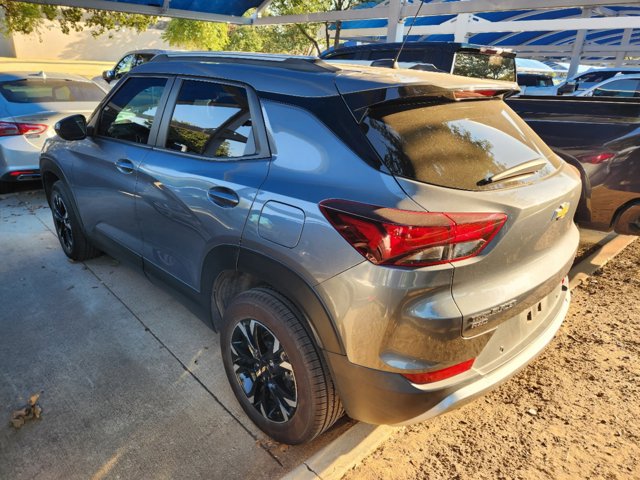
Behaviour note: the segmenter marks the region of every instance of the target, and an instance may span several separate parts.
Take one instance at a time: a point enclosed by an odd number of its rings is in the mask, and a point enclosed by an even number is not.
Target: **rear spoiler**
[[[484,83],[475,87],[471,85],[454,88],[447,88],[431,85],[412,84],[341,94],[358,123],[362,121],[369,109],[383,104],[396,103],[407,104],[423,102],[437,103],[476,100],[485,100],[495,98],[503,99],[520,91],[516,84],[512,89],[505,81],[494,85]]]

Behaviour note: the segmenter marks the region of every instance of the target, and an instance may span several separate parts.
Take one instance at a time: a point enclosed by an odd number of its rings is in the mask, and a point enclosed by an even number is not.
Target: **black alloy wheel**
[[[56,181],[51,187],[48,199],[57,235],[60,243],[65,254],[70,258],[77,261],[83,261],[100,255],[100,251],[95,248],[85,234],[82,227],[79,217],[71,200],[72,198],[66,185],[61,181]]]
[[[236,377],[248,400],[258,412],[268,420],[278,423],[286,422],[295,414],[298,398],[294,372],[286,352],[278,339],[265,325],[254,319],[245,319],[237,323],[233,331],[231,339],[231,356]]]
[[[62,247],[67,254],[69,254],[73,251],[74,241],[73,230],[71,226],[68,209],[62,196],[59,191],[53,191],[51,198],[51,207],[54,223],[58,237]]]
[[[223,362],[230,385],[240,405],[249,418],[264,432],[277,441],[289,444],[298,444],[310,441],[331,426],[343,413],[342,405],[321,351],[310,334],[297,308],[283,295],[268,288],[257,287],[237,295],[225,309],[220,330],[220,343]]]

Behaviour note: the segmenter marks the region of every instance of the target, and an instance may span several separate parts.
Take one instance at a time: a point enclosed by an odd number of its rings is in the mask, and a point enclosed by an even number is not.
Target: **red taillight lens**
[[[401,374],[406,378],[413,383],[418,384],[422,384],[431,383],[446,379],[462,373],[471,369],[476,358],[471,359],[463,362],[443,369],[430,372],[411,374]]]
[[[591,154],[580,156],[579,159],[582,162],[594,164],[599,164],[604,162],[612,158],[616,155],[614,152],[601,152],[596,154]]]
[[[29,134],[39,134],[43,133],[47,130],[48,126],[43,124],[25,123],[4,122],[0,122],[0,136],[13,136]]]
[[[462,90],[458,91],[454,91],[453,94],[455,99],[464,99],[479,98],[492,97],[496,96],[499,92],[496,90]],[[501,93],[505,92],[500,92]]]
[[[457,261],[474,256],[481,252],[495,236],[508,218],[504,213],[441,213],[408,211],[374,206],[341,200],[326,200],[320,203],[320,208],[325,217],[334,227],[357,251],[374,264],[390,265],[406,267],[419,267]]]

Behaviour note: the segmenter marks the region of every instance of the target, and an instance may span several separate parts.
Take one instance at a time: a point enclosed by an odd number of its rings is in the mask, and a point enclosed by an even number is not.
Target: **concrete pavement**
[[[230,390],[220,359],[218,336],[169,295],[152,285],[144,276],[105,256],[83,263],[68,262],[58,243],[42,190],[0,197],[0,478],[94,478],[274,478],[282,476],[345,431],[349,425],[345,420],[310,445],[290,448],[270,441],[244,415]],[[30,421],[18,431],[9,426],[10,413],[36,391],[44,391],[39,402],[44,410],[42,419]]]

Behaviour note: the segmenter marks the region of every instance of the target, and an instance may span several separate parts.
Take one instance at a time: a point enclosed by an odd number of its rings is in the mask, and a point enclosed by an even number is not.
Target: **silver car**
[[[221,334],[222,361],[235,396],[253,422],[278,441],[294,444],[309,441],[329,427],[343,413],[367,423],[402,424],[421,421],[457,407],[504,381],[532,360],[552,340],[570,305],[566,276],[578,246],[578,231],[572,220],[581,191],[578,172],[560,160],[502,100],[512,84],[435,73],[359,66],[333,66],[314,58],[214,53],[160,55],[124,77],[90,117],[74,116],[58,122],[58,137],[47,143],[40,158],[43,180],[61,246],[68,257],[81,261],[106,252],[141,268],[150,279],[170,285],[201,318]]]
[[[40,178],[39,169],[39,155],[45,140],[55,135],[53,127],[56,121],[73,113],[88,114],[92,112],[100,101],[104,98],[105,92],[89,80],[75,75],[39,72],[39,73],[16,72],[0,74],[0,191],[10,187],[9,182],[31,180]]]

